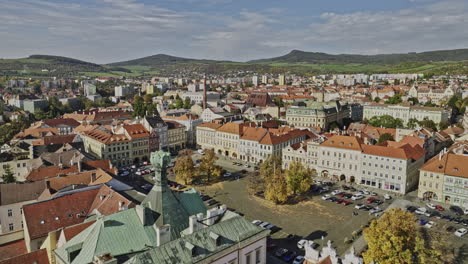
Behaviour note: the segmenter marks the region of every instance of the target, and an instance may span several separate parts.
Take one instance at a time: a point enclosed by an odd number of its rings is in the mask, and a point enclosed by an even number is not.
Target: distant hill
[[[212,60],[194,59],[178,57],[168,55],[164,54],[156,54],[158,55],[149,56],[137,59],[132,60],[113,63],[109,64],[109,66],[136,66],[134,65],[143,66],[147,66],[152,67],[165,65],[169,65],[183,63],[202,63],[207,64],[220,63],[221,61]]]
[[[66,57],[45,55],[32,55],[26,58],[14,59],[0,59],[0,74],[34,76],[74,76],[78,75],[82,72],[107,72],[109,69],[101,65]]]
[[[261,63],[265,64],[278,63],[295,63],[318,64],[337,64],[346,63],[369,64],[379,64],[390,65],[408,62],[429,62],[452,61],[457,61],[468,60],[468,49],[457,49],[455,50],[446,50],[432,51],[417,53],[395,54],[365,55],[341,54],[335,55],[317,52],[307,52],[298,50],[294,50],[283,56],[267,59],[253,60],[247,63]]]

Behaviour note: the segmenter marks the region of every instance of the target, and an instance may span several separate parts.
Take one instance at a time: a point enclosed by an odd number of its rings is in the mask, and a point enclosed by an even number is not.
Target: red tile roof
[[[149,137],[150,135],[150,134],[146,128],[141,124],[134,124],[132,125],[126,125],[123,127],[127,132],[131,138],[136,138]]]
[[[24,238],[20,240],[14,241],[0,246],[0,261],[4,261],[2,260],[8,259],[21,255],[26,254],[27,252],[26,244]]]
[[[61,175],[66,175],[71,173],[75,173],[79,172],[79,168],[77,164],[72,166],[65,166],[61,168],[60,166],[52,166],[33,169],[26,178],[27,180],[34,181],[40,180]],[[86,161],[82,161],[82,171],[94,170],[99,168],[109,173],[113,174],[117,174],[117,169],[110,166],[112,166],[109,160],[90,160]]]
[[[52,119],[44,120],[43,123],[51,127],[56,127],[62,125],[76,127],[80,125],[80,123],[73,119],[69,118],[64,118],[60,119]]]
[[[354,136],[348,136],[334,135],[324,142],[323,141],[322,146],[347,149],[353,150],[362,151],[361,145],[363,145],[362,139],[359,138]]]
[[[62,231],[65,237],[66,241],[70,240],[71,239],[77,235],[85,229],[94,223],[96,221],[88,221],[90,222],[86,222],[79,224],[67,227],[65,227]]]
[[[364,154],[395,158],[407,160],[411,159],[414,160],[418,160],[425,155],[425,150],[421,146],[417,145],[413,147],[408,144],[403,145],[398,147],[385,146],[373,145],[361,145]]]
[[[69,194],[48,200],[30,204],[23,206],[23,212],[30,238],[33,239],[46,236],[51,231],[83,222],[90,209],[99,190],[100,189],[93,189]]]
[[[0,260],[0,264],[49,264],[49,261],[46,249],[40,249],[40,250],[25,254],[21,255],[1,261]]]
[[[117,212],[125,208],[131,208],[137,205],[116,191],[105,185],[102,185],[91,207],[90,212],[96,210],[102,215],[109,215]]]
[[[72,134],[70,135],[61,135],[47,136],[37,140],[33,141],[32,144],[37,146],[41,145],[42,146],[46,145],[59,144],[63,144],[70,143],[74,142],[76,135]]]

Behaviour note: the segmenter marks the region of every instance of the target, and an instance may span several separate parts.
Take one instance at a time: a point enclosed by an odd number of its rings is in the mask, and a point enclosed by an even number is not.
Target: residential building
[[[186,127],[183,125],[175,121],[169,120],[164,120],[167,126],[168,130],[168,149],[172,151],[177,151],[182,149],[186,147],[187,138]]]
[[[42,160],[36,158],[32,159],[16,159],[15,156],[8,153],[0,153],[0,175],[4,174],[6,169],[9,167],[14,174],[15,180],[20,182],[24,181],[29,173],[34,169],[39,168],[42,164]],[[3,182],[3,178],[2,180],[0,176],[0,182]]]
[[[404,194],[412,190],[416,187],[418,180],[418,169],[424,164],[425,150],[419,145],[411,145],[406,143],[400,144],[394,144],[368,145],[359,137],[353,136],[347,136],[335,135],[330,138],[322,142],[319,140],[311,140],[285,148],[282,155],[283,159],[283,167],[288,168],[293,161],[297,161],[312,169],[315,169],[320,176],[336,180],[340,180],[359,184],[388,191],[396,192]]]
[[[109,130],[102,126],[93,130],[89,131],[83,133],[82,137],[85,149],[85,151],[100,159],[109,159],[117,166],[123,166],[139,162],[143,160],[148,160],[150,143],[150,133],[142,124],[135,124],[133,125],[125,125],[118,128],[112,126]]]
[[[460,206],[467,209],[468,207],[468,142],[463,142],[456,143],[448,150],[444,150],[425,163],[420,169],[420,176],[418,193],[418,197],[439,202]]]
[[[252,82],[253,86],[258,86],[259,84],[259,77],[257,76],[252,76]]]
[[[35,99],[33,100],[24,100],[23,103],[23,107],[22,107],[24,111],[27,111],[34,114],[35,113],[38,111],[42,111],[46,109],[49,105],[49,102],[45,99]]]
[[[439,105],[441,101],[446,101],[454,95],[456,94],[456,93],[452,86],[448,86],[447,88],[431,87],[432,86],[421,87],[417,85],[413,85],[411,89],[408,91],[408,95],[411,97],[417,98],[419,102],[423,103],[430,102]]]
[[[403,119],[403,124],[406,125],[410,119],[415,119],[420,121],[426,119],[433,120],[437,125],[442,121],[447,121],[450,115],[449,111],[442,108],[432,107],[415,106],[405,105],[398,105],[378,104],[372,103],[374,104],[366,105],[364,107],[364,111],[363,118],[368,120],[375,116],[389,115],[395,118]]]
[[[279,79],[278,83],[280,86],[284,86],[286,83],[286,79],[285,75],[279,75]]]
[[[136,122],[141,124],[149,131],[150,135],[150,141],[149,146],[150,152],[155,152],[153,151],[165,149],[168,147],[168,127],[167,125],[158,113],[152,116],[146,116]]]
[[[225,122],[229,122],[234,120],[238,120],[242,119],[242,115],[228,112],[225,110],[221,108],[215,107],[209,107],[205,109],[204,109],[202,113],[201,114],[201,119],[205,122],[211,122],[215,120],[221,120]]]
[[[230,122],[222,125],[211,123],[205,123],[197,127],[197,144],[203,149],[214,149],[217,154],[254,163],[260,162],[265,160],[271,155],[276,155],[280,156],[283,148],[292,144],[316,136],[307,130],[301,130],[288,127],[273,128],[269,129],[256,127],[256,123],[234,123]]]
[[[187,145],[191,146],[195,146],[196,144],[196,128],[197,126],[202,124],[203,120],[197,116],[190,114],[184,114],[186,115],[176,116],[164,116],[164,120],[174,121],[181,124],[185,126],[187,142]]]
[[[96,85],[89,83],[85,83],[83,86],[84,90],[84,94],[86,97],[90,96],[97,95],[97,90]]]
[[[63,118],[70,118],[75,120],[80,123],[97,124],[97,123],[102,125],[105,124],[109,124],[117,120],[127,120],[132,118],[132,113],[128,111],[116,110],[108,111],[100,110],[96,110],[84,111],[76,112],[63,115]]]
[[[56,128],[58,132],[58,135],[64,135],[75,134],[73,130],[81,124],[77,121],[73,119],[69,118],[64,118],[60,119],[56,118],[58,119],[49,119],[37,122],[30,127],[33,128]]]
[[[115,97],[119,97],[128,98],[133,96],[135,92],[135,91],[134,87],[130,86],[115,86],[114,91],[114,93]]]
[[[302,128],[319,127],[324,130],[328,129],[333,122],[339,125],[343,125],[343,119],[350,118],[350,110],[347,104],[342,105],[339,101],[323,103],[312,101],[305,101],[303,102],[296,102],[286,110],[286,122],[291,126]]]
[[[0,184],[0,234],[3,234],[23,230],[23,219],[22,215],[23,213],[22,207],[26,204],[37,201],[38,199],[46,188],[46,184],[43,182],[30,182],[26,183],[20,183]]]

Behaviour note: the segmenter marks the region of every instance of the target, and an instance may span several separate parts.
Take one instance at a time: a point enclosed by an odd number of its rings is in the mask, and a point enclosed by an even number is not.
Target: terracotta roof
[[[198,116],[191,114],[184,114],[180,116],[164,116],[164,119],[175,120],[195,120],[199,119]]]
[[[64,195],[48,200],[30,204],[23,206],[23,212],[30,238],[33,239],[46,236],[49,232],[68,226],[84,222],[99,189],[92,189]]]
[[[204,127],[216,130],[217,129],[222,126],[221,124],[213,123],[204,123],[199,125],[198,124],[197,128]]]
[[[146,128],[141,124],[134,124],[132,125],[126,125],[123,127],[127,132],[131,138],[136,138],[149,137],[150,135],[150,134]]]
[[[102,184],[110,181],[114,178],[101,169],[97,169],[95,170],[87,171],[79,173],[73,174],[69,174],[65,176],[60,176],[51,178],[47,178],[46,182],[48,182],[49,188],[55,191],[59,191],[61,189],[71,185],[85,185],[90,186]]]
[[[44,182],[28,182],[24,183],[20,183],[0,184],[0,205],[5,205],[10,204],[27,201],[36,200],[41,194],[44,190],[46,186]]]
[[[216,130],[219,132],[229,133],[232,134],[241,135],[242,133],[243,128],[243,124],[234,123],[230,122],[223,125],[219,128]]]
[[[244,126],[243,129],[243,134],[240,138],[240,139],[254,141],[260,141],[268,131],[267,130],[263,128],[259,128],[253,127]]]
[[[46,178],[53,177],[60,175],[65,175],[71,173],[78,172],[78,168],[77,164],[72,166],[63,167],[57,166],[52,166],[34,169],[30,172],[26,179],[30,181],[34,181],[41,180]]]
[[[0,264],[20,264],[18,263],[25,264],[49,264],[49,261],[46,249],[41,249],[36,251],[11,258],[1,261]]]
[[[94,139],[105,144],[110,144],[114,143],[127,142],[131,140],[124,134],[114,134],[111,132],[107,132],[100,129],[94,129],[94,130],[83,132],[84,135]]]
[[[331,258],[332,257],[328,256],[327,257],[317,263],[318,264],[333,264],[331,260]]]
[[[170,129],[183,128],[181,127],[185,128],[185,126],[175,121],[169,120],[164,120],[164,121],[166,124],[169,130]]]
[[[68,118],[63,118],[61,119],[52,119],[44,120],[43,123],[51,127],[56,127],[62,125],[76,127],[80,125],[81,124],[74,119]]]
[[[105,185],[102,185],[98,192],[94,201],[91,207],[90,212],[96,210],[102,215],[109,215],[117,212],[125,208],[131,208],[137,205],[122,195],[118,192]]]
[[[468,156],[464,155],[458,155],[450,152],[445,154],[439,159],[440,155],[437,155],[425,163],[420,169],[421,170],[434,172],[439,173],[443,173],[447,175],[468,178]]]
[[[102,169],[107,172],[114,175],[117,175],[118,171],[117,168],[113,168],[112,164],[110,160],[88,160],[82,162],[82,168],[83,170],[87,170],[98,169],[98,168]]]
[[[23,138],[27,136],[32,136],[38,138],[43,137],[49,135],[58,135],[58,129],[56,128],[28,128],[23,131],[15,135],[15,138]]]
[[[0,261],[1,261],[25,254],[27,254],[27,250],[25,242],[25,240],[23,239],[15,241],[11,242],[10,242],[6,244],[0,245]]]
[[[417,145],[414,147],[412,147],[408,144],[403,145],[396,148],[390,146],[368,145],[364,145],[363,143],[362,147],[363,153],[371,155],[381,156],[407,160],[411,159],[418,160],[424,156],[425,150],[421,146]]]
[[[256,106],[263,107],[267,106],[268,105],[272,105],[273,103],[273,102],[268,94],[269,93],[251,93],[247,99],[245,101]]]
[[[70,143],[74,142],[74,140],[77,135],[72,134],[70,135],[61,135],[47,136],[37,140],[33,141],[32,144],[36,146],[42,145],[63,144]]]
[[[322,146],[347,149],[353,150],[362,151],[361,145],[363,145],[362,139],[359,138],[354,136],[348,136],[334,135],[327,140],[321,144]]]
[[[464,129],[459,127],[450,127],[442,131],[445,133],[449,135],[458,135],[463,133],[464,131]]]
[[[71,226],[65,227],[62,231],[65,237],[66,241],[70,240],[71,239],[77,235],[85,229],[94,223],[96,221],[88,221],[90,222],[86,222],[78,224]]]
[[[99,127],[99,125],[94,125],[86,123],[83,123],[79,126],[74,128],[74,132],[76,133],[80,133],[93,130]]]

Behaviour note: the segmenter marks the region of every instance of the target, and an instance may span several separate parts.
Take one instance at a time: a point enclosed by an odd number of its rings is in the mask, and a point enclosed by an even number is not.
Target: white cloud
[[[319,16],[295,17],[285,16],[282,9],[271,8],[263,10],[234,10],[229,14],[222,13],[206,14],[188,11],[178,12],[153,4],[142,3],[138,0],[100,0],[93,5],[51,2],[44,0],[20,0],[14,1],[0,0],[0,16],[3,20],[0,24],[0,57],[18,57],[36,53],[65,55],[95,62],[111,62],[159,53],[167,53],[178,56],[217,59],[246,60],[282,55],[293,49],[338,53],[363,53],[368,54],[394,52],[418,51],[438,49],[465,48],[468,41],[468,7],[464,0],[431,1],[419,0],[410,8],[394,11],[371,12],[365,11],[350,13],[324,13]],[[230,2],[232,0],[178,0],[187,2],[217,4]]]

